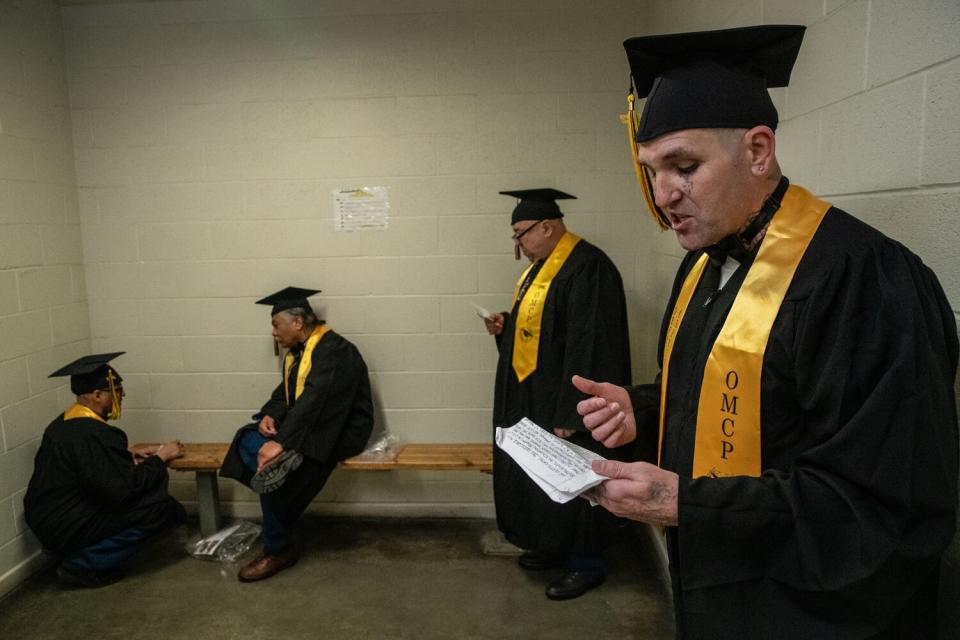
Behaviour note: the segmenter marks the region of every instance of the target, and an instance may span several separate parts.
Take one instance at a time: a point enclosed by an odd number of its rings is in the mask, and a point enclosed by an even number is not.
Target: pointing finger
[[[613,448],[619,445],[624,431],[624,422],[625,416],[622,411],[614,415],[611,419],[591,430],[591,434],[594,439],[609,448]]]
[[[577,407],[578,414],[582,416],[586,416],[602,409],[607,405],[607,400],[601,397],[592,397],[578,402]]]
[[[604,425],[612,420],[619,422],[622,421],[622,415],[618,421],[618,414],[622,414],[618,403],[613,403],[607,404],[604,400],[604,406],[590,413],[583,416],[583,422],[585,427],[592,430]]]
[[[580,391],[589,395],[600,395],[602,388],[601,383],[596,382],[587,378],[575,374],[572,378],[573,385]]]

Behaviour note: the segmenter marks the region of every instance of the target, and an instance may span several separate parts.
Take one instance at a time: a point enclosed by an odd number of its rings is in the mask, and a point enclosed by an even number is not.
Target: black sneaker
[[[251,489],[258,494],[265,494],[279,489],[284,483],[289,474],[299,468],[303,460],[303,455],[295,451],[285,450],[278,456],[276,460],[252,477],[250,483]]]
[[[64,583],[71,586],[83,588],[99,588],[119,581],[123,576],[122,572],[117,570],[97,571],[89,570],[67,562],[61,562],[56,571],[57,577]]]

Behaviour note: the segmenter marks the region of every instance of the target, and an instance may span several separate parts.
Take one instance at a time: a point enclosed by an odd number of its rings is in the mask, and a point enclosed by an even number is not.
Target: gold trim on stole
[[[300,364],[298,369],[295,392],[295,400],[300,397],[304,388],[306,378],[310,371],[312,364],[312,352],[316,346],[329,329],[328,325],[324,324],[315,328],[307,340],[301,357]],[[284,394],[286,405],[290,404],[288,386],[289,373],[294,361],[294,355],[288,351],[285,357],[283,381]]]
[[[801,187],[790,185],[783,199],[782,205],[769,225],[759,251],[735,299],[706,363],[698,407],[692,477],[759,476],[761,472],[761,376],[764,353],[772,327],[797,267],[831,204],[817,198]],[[670,358],[676,334],[708,260],[704,253],[684,281],[668,326],[664,347],[660,408],[659,458],[662,454]]]
[[[75,402],[64,414],[64,421],[81,418],[89,418],[103,423],[108,424],[104,418],[91,409]]]
[[[519,381],[522,382],[536,370],[543,311],[545,302],[550,285],[581,238],[567,231],[550,254],[525,293],[517,308],[512,365]],[[531,265],[520,278],[515,289],[514,299],[515,303],[522,284],[533,265]]]

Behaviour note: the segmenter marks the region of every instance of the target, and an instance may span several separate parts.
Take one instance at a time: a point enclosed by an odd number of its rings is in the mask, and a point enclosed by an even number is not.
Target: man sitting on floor
[[[186,516],[182,506],[167,493],[168,475],[166,463],[183,455],[183,445],[177,440],[158,446],[129,448],[125,433],[106,421],[119,419],[124,395],[121,376],[107,363],[124,352],[85,356],[53,373],[50,377],[69,376],[76,403],[52,422],[45,430],[24,500],[25,520],[46,550],[63,558],[56,574],[66,582],[86,587],[99,587],[121,578],[119,569],[149,536],[170,525],[185,522]]]
[[[250,582],[267,578],[296,563],[299,554],[291,537],[294,524],[325,483],[338,462],[363,451],[372,430],[373,412],[367,367],[357,348],[318,319],[306,298],[320,291],[290,287],[256,302],[272,306],[273,336],[280,347],[286,348],[282,380],[252,423],[238,430],[219,474],[240,480],[260,495],[263,518],[263,552],[239,571],[239,581]]]

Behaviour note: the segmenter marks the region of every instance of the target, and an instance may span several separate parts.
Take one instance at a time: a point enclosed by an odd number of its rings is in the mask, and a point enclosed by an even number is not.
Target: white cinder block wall
[[[0,595],[6,593],[39,566],[39,545],[24,523],[22,502],[42,430],[71,400],[62,380],[48,380],[48,373],[89,350],[89,330],[65,73],[60,11],[47,2],[1,2],[0,7],[0,438]]]
[[[267,311],[251,304],[256,297],[290,283],[325,289],[317,305],[332,325],[360,345],[371,367],[380,420],[393,433],[414,442],[488,439],[494,352],[467,303],[504,308],[520,266],[511,260],[505,189],[550,184],[581,196],[566,207],[571,227],[608,251],[620,267],[629,292],[635,379],[646,380],[654,373],[656,328],[680,253],[672,236],[654,234],[641,211],[619,123],[627,77],[620,41],[634,34],[796,21],[810,25],[791,88],[773,91],[782,116],[779,152],[786,174],[908,244],[937,272],[956,310],[960,307],[960,272],[956,265],[960,129],[960,6],[953,0],[702,0],[495,2],[216,2],[82,4],[62,7],[71,118],[63,117],[62,58],[56,12],[47,2],[0,3],[0,421],[4,435],[0,475],[0,586],[19,580],[37,550],[20,517],[22,495],[40,430],[70,398],[43,375],[87,348],[128,350],[120,362],[130,395],[122,425],[134,439],[226,440],[276,383],[276,362],[269,347]],[[316,505],[322,510],[489,514],[489,481],[455,474],[336,474]],[[361,185],[389,185],[393,207],[388,231],[334,234],[330,190]],[[960,549],[955,545],[944,568],[944,602],[960,598]],[[239,513],[253,513],[250,495],[227,483],[223,495]],[[945,629],[960,628],[954,608],[945,605]],[[61,152],[72,122],[74,155]],[[177,494],[192,499],[191,483],[180,481]]]
[[[709,0],[658,0],[653,12],[656,31],[685,31],[764,23],[800,23],[809,25],[789,89],[775,91],[782,123],[778,131],[778,151],[784,174],[910,247],[936,272],[956,313],[960,309],[960,110],[960,4],[955,0]],[[960,541],[956,537],[943,566],[941,596],[941,638],[960,638]]]
[[[628,77],[621,41],[643,30],[645,17],[634,2],[337,2],[269,2],[109,3],[63,7],[63,13],[93,349],[129,351],[117,364],[128,381],[123,426],[134,440],[180,438],[190,441],[225,441],[258,408],[278,381],[278,363],[272,352],[268,309],[252,302],[288,284],[324,289],[313,301],[332,327],[358,344],[370,367],[380,425],[409,442],[489,441],[496,350],[469,303],[504,309],[523,265],[513,261],[509,214],[514,204],[498,190],[551,185],[580,196],[565,206],[570,228],[607,250],[620,268],[630,295],[633,329],[650,326],[663,301],[646,301],[650,269],[643,235],[650,231],[632,174],[624,126],[619,123]],[[324,512],[492,515],[490,477],[463,473],[343,473],[335,474],[313,507]],[[334,232],[331,190],[365,185],[390,187],[391,209],[387,231]],[[259,512],[252,494],[229,481],[221,489],[228,508],[247,516]],[[652,342],[636,339],[635,371],[651,376]],[[193,500],[192,476],[182,476],[174,490],[186,501]]]

